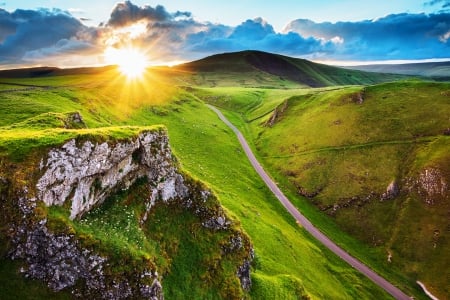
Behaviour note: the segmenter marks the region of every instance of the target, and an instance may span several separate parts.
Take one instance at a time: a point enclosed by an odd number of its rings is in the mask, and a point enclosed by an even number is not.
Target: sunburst
[[[138,49],[134,48],[123,48],[119,49],[115,48],[108,48],[105,52],[105,58],[108,63],[114,64],[118,65],[120,72],[129,78],[137,78],[142,76],[148,65],[148,60],[146,56],[143,52]]]

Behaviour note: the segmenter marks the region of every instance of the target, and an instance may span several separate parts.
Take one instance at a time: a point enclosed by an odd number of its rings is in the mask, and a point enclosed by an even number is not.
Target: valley
[[[428,299],[416,281],[423,282],[430,292],[443,300],[449,297],[449,192],[450,173],[449,138],[450,84],[434,82],[402,75],[392,75],[346,70],[259,51],[245,51],[214,56],[175,67],[150,68],[143,79],[127,82],[113,67],[65,70],[53,69],[0,71],[0,172],[3,210],[11,213],[11,219],[1,221],[2,257],[0,286],[5,292],[5,299],[14,299],[18,290],[24,299],[35,293],[39,299],[57,295],[36,280],[27,279],[17,272],[24,261],[10,261],[7,255],[11,250],[9,225],[18,218],[13,196],[26,186],[34,193],[32,183],[43,174],[38,168],[41,158],[75,138],[78,145],[88,141],[99,145],[106,141],[111,146],[131,141],[144,131],[167,131],[173,161],[200,200],[200,190],[211,190],[211,209],[221,212],[234,224],[224,231],[204,229],[201,217],[183,208],[182,199],[152,207],[144,227],[139,221],[145,209],[143,205],[158,181],[147,186],[138,180],[123,191],[116,192],[84,217],[71,220],[68,206],[37,207],[41,217],[45,217],[55,232],[70,233],[82,240],[89,249],[120,260],[125,256],[135,268],[142,259],[159,271],[163,293],[167,299],[179,299],[188,294],[193,299],[390,299],[388,294],[321,244],[285,210],[252,167],[234,134],[207,105],[217,107],[245,137],[259,162],[297,209],[328,238],[393,284],[404,293],[417,299]],[[255,251],[250,273],[252,285],[247,291],[235,273],[249,256],[251,246]],[[238,233],[242,235],[243,247],[234,254],[224,255],[224,245]],[[71,297],[68,291],[57,296],[66,299]],[[124,266],[124,273],[133,271]]]

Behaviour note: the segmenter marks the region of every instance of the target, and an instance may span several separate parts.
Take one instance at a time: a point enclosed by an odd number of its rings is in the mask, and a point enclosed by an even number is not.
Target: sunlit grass
[[[6,94],[0,103],[0,153],[16,160],[24,159],[30,154],[41,156],[46,153],[36,153],[31,150],[39,148],[44,151],[54,145],[58,145],[71,138],[100,140],[127,138],[153,124],[164,124],[168,129],[171,145],[184,170],[208,184],[231,215],[241,222],[243,228],[251,237],[257,256],[253,273],[255,287],[249,296],[255,299],[279,297],[285,299],[294,299],[306,294],[316,299],[327,298],[339,299],[352,298],[366,299],[387,297],[385,293],[318,244],[293,220],[265,186],[248,162],[232,132],[204,104],[191,94],[191,88],[182,89],[172,86],[170,82],[176,79],[164,77],[161,72],[149,72],[145,80],[128,81],[115,70],[102,74],[79,76],[66,76],[23,80],[30,83],[49,84],[54,80],[55,89],[29,91]],[[76,229],[105,241],[112,236],[112,248],[126,249],[134,255],[161,253],[156,244],[143,244],[141,232],[136,229],[133,208],[121,206],[97,211],[78,224]],[[220,96],[215,103],[243,114],[246,120],[258,119],[243,131],[253,133],[263,132],[259,125],[273,108],[287,99],[294,102],[308,91],[303,89],[288,90],[225,88],[216,90],[194,90],[193,94],[199,96]],[[186,270],[195,261],[189,254],[191,240],[179,234],[190,234],[186,231],[170,232],[181,227],[186,215],[180,214],[174,227],[167,228],[171,223],[165,223],[157,228],[161,235],[168,234],[166,239],[175,241],[186,238],[183,251],[173,257],[174,263],[183,272],[177,277],[177,270],[173,270],[168,279],[169,284],[163,286],[167,295],[179,295],[180,291],[192,289],[198,297],[205,296],[204,290],[186,285],[182,276],[189,275]],[[73,129],[53,128],[61,125],[58,120],[64,113],[79,111],[89,129]],[[338,236],[342,233],[331,222],[325,221],[310,207],[305,210],[332,236]],[[361,245],[344,234],[340,242],[357,249]],[[239,114],[233,114],[232,122],[244,122]],[[207,245],[206,239],[197,248],[203,252]],[[361,255],[374,255],[362,246]],[[168,268],[169,264],[164,258],[157,262]],[[317,110],[323,109],[330,103],[324,100]],[[171,217],[171,211],[161,211]],[[127,235],[126,227],[133,228]],[[293,197],[296,204],[300,205],[299,200]],[[288,184],[280,179],[284,187]],[[337,90],[335,95],[342,95]],[[321,91],[315,91],[313,96]],[[40,120],[46,121],[40,125]]]
[[[274,101],[267,97],[260,97],[263,103],[258,103],[258,95],[249,98],[249,92],[230,93],[224,89],[203,89],[197,94],[207,101],[230,110],[227,115],[254,144],[253,146],[261,160],[294,202],[321,229],[355,255],[392,280],[401,284],[412,293],[417,293],[416,278],[426,278],[434,283],[441,282],[440,286],[445,286],[445,278],[437,276],[439,267],[449,262],[440,251],[449,247],[445,239],[437,249],[433,250],[429,237],[433,235],[431,227],[446,231],[445,203],[440,204],[441,209],[423,206],[420,199],[399,197],[395,200],[382,202],[374,200],[370,204],[342,209],[332,220],[319,211],[337,203],[343,203],[353,196],[365,197],[373,192],[382,194],[390,182],[409,176],[415,176],[425,168],[436,167],[448,173],[449,155],[442,149],[449,148],[450,139],[443,135],[448,125],[448,93],[450,84],[408,81],[365,87],[349,87],[327,92],[310,90],[289,98],[281,97]],[[287,107],[272,127],[264,125],[275,108],[287,100]],[[298,185],[310,192],[320,191],[312,201],[298,197]],[[412,236],[421,242],[421,251],[416,251],[408,238]],[[394,253],[395,261],[391,265],[387,261],[387,251]],[[356,241],[338,230],[335,224],[360,240]],[[364,103],[357,104],[357,93],[363,93]],[[243,105],[248,98],[253,105]]]

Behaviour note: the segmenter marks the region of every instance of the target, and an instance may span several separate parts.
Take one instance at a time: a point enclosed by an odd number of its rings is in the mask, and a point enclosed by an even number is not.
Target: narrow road
[[[288,211],[303,227],[307,231],[324,245],[342,259],[348,263],[390,294],[397,299],[412,299],[405,294],[400,290],[361,262],[349,254],[337,245],[315,227],[307,218],[302,215],[282,192],[275,183],[264,170],[254,155],[244,137],[238,129],[215,107],[208,105],[209,108],[214,111],[225,124],[233,130],[252,165],[268,187]]]

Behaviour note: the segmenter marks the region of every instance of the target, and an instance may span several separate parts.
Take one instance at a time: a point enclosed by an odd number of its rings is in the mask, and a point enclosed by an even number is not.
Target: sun
[[[108,63],[114,64],[118,65],[120,72],[129,78],[137,78],[142,76],[148,65],[148,61],[146,55],[139,50],[135,48],[124,48],[120,49],[114,48],[108,48],[105,52],[105,58]]]

